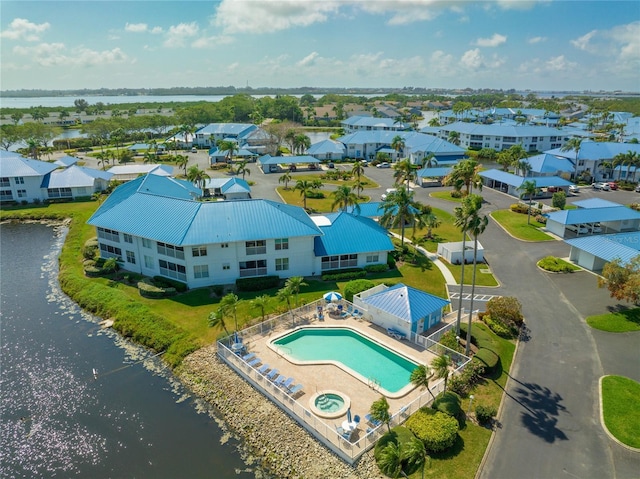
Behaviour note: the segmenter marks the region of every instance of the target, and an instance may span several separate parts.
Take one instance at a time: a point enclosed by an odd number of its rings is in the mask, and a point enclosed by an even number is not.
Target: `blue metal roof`
[[[335,255],[385,251],[392,251],[394,247],[385,229],[378,225],[375,221],[363,216],[357,216],[347,213],[342,212],[324,215],[330,222],[330,226],[319,226],[324,235],[320,237],[316,237],[314,241],[314,252],[317,257]]]
[[[488,136],[513,137],[519,138],[523,137],[556,136],[564,136],[564,132],[560,129],[543,126],[509,125],[493,123],[494,124],[485,124],[461,122],[455,122],[441,127],[441,131],[456,131],[461,133]]]
[[[562,178],[554,176],[538,176],[524,177],[500,170],[493,169],[485,171],[479,173],[479,176],[501,182],[514,187],[519,188],[524,181],[534,181],[537,187],[560,186],[568,186],[572,184],[571,182]]]
[[[359,210],[356,210],[356,208],[351,206],[347,208],[347,212],[356,215],[372,218],[379,217],[384,214],[384,210],[381,202],[371,202],[367,203],[358,203]]]
[[[0,176],[5,177],[22,177],[43,176],[58,168],[55,164],[41,161],[33,159],[25,158],[19,155],[7,154],[2,154],[0,161]]]
[[[221,186],[221,192],[225,194],[230,193],[250,193],[250,186],[246,181],[239,178],[230,178],[225,184]]]
[[[591,254],[608,262],[618,258],[625,264],[640,254],[640,232],[632,232],[608,235],[588,236],[565,240],[567,244]]]
[[[63,167],[68,167],[77,163],[79,160],[78,158],[66,155],[62,157],[55,161],[54,160],[54,164]]]
[[[395,316],[410,324],[415,323],[433,313],[440,311],[450,303],[449,301],[403,284],[399,283],[385,290],[367,297],[363,301],[368,304]]]
[[[382,118],[362,116],[353,116],[340,122],[345,125],[357,126],[366,127],[376,128],[399,129],[406,129],[407,127],[405,124],[396,122],[393,118]]]
[[[424,168],[417,171],[417,176],[421,178],[441,178],[446,176],[452,171],[452,167],[434,167],[432,168]]]
[[[327,139],[311,145],[312,146],[305,151],[310,155],[333,154],[338,154],[343,155],[345,152],[345,147],[342,143],[329,139]]]
[[[303,164],[314,163],[316,164],[321,162],[316,158],[308,155],[296,156],[279,156],[273,157],[270,155],[264,155],[258,159],[261,165],[286,164]]]
[[[574,165],[569,160],[545,153],[528,158],[526,160],[531,166],[531,171],[539,173],[555,173],[559,171],[570,172],[574,172]]]
[[[231,137],[246,135],[257,129],[257,126],[253,124],[231,123],[211,123],[197,130],[196,134],[222,135],[227,136],[233,136]]]
[[[61,188],[66,187],[70,188],[77,187],[94,187],[96,178],[108,181],[112,178],[113,174],[103,171],[89,168],[74,166],[61,170],[56,170],[46,175],[43,180],[41,187],[46,188]]]
[[[597,208],[581,208],[570,210],[564,210],[553,212],[548,214],[547,220],[567,225],[587,223],[611,221],[630,220],[640,219],[640,212],[636,211],[624,206],[617,207]]]
[[[112,229],[137,236],[177,245],[191,245],[301,236],[315,236],[323,234],[302,208],[264,200],[247,200],[212,202],[198,202],[190,199],[193,191],[200,192],[187,182],[149,175],[121,185],[105,201],[87,222],[92,225]],[[167,196],[167,192],[175,196]]]
[[[580,208],[603,208],[623,206],[621,204],[611,201],[600,198],[592,198],[583,200],[575,201],[572,204]]]
[[[591,160],[602,160],[611,159],[620,153],[626,153],[630,150],[640,154],[640,144],[623,143],[615,142],[598,142],[583,140],[578,153],[578,159]],[[576,159],[576,152],[573,150],[563,151],[559,148],[547,151],[547,153],[571,159]]]

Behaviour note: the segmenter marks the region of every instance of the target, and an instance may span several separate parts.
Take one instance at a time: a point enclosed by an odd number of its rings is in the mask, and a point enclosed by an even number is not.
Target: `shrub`
[[[462,198],[463,194],[462,195],[462,191],[453,189],[450,193],[450,196],[453,198]]]
[[[341,281],[360,278],[364,278],[366,276],[367,272],[361,269],[361,270],[346,272],[330,274],[322,274],[322,280],[327,281]]]
[[[389,268],[390,269],[395,269],[396,267],[396,260],[393,254],[389,254],[387,257],[387,265]]]
[[[480,424],[485,425],[490,423],[492,419],[496,416],[497,412],[496,408],[493,406],[486,406],[478,404],[475,409],[476,418]]]
[[[500,360],[499,356],[494,352],[490,350],[485,348],[480,348],[473,358],[481,362],[485,367],[485,371],[490,374],[495,370]]]
[[[344,296],[346,300],[352,302],[354,295],[358,293],[374,287],[375,285],[372,281],[365,279],[359,279],[350,281],[345,285],[344,290]]]
[[[519,328],[524,320],[521,310],[521,303],[514,297],[494,297],[487,302],[486,308],[486,312],[492,319],[492,320],[501,322],[507,326]]]
[[[91,260],[86,260],[83,264],[83,268],[84,272],[87,277],[100,277],[103,273],[103,269],[97,265],[95,261]]]
[[[552,205],[554,208],[558,208],[562,210],[565,208],[566,204],[566,193],[563,191],[559,191],[555,193],[554,193],[552,197]]]
[[[279,276],[263,276],[265,277],[240,278],[236,280],[236,287],[238,291],[248,292],[261,291],[267,289],[275,288],[279,286],[280,280]]]
[[[158,286],[168,288],[174,288],[178,292],[186,292],[188,288],[186,284],[182,282],[160,276],[153,276],[153,282]]]
[[[494,321],[490,316],[486,315],[485,316],[482,321],[497,335],[504,338],[513,338],[517,331],[513,329],[515,328],[511,328],[499,321]]]
[[[454,375],[449,379],[448,386],[448,390],[456,393],[461,396],[465,396],[468,395],[472,388],[481,381],[485,372],[484,365],[479,361],[474,358],[464,369],[460,374]]]
[[[452,391],[445,391],[436,398],[431,407],[436,410],[449,415],[453,417],[459,417],[461,410],[461,400],[460,396],[456,393]]]
[[[212,288],[214,294],[218,297],[222,297],[224,293],[224,286],[222,285],[214,285]]]
[[[536,221],[541,224],[546,224],[547,220],[547,217],[540,214],[541,215],[536,215],[535,220]]]
[[[511,211],[522,214],[528,214],[529,208],[528,204],[520,203],[515,203],[517,204],[512,204],[510,207]],[[532,216],[536,216],[541,214],[541,208],[536,209],[532,206],[531,210],[531,214]]]
[[[312,190],[308,192],[307,191],[306,198],[315,199],[322,199],[326,197],[322,191]]]
[[[406,423],[406,427],[425,443],[426,449],[431,452],[438,452],[443,451],[451,447],[456,441],[458,429],[458,421],[453,417],[438,411],[432,413],[425,410],[421,409],[410,417]]]
[[[574,271],[574,267],[569,263],[559,258],[548,256],[543,258],[538,262],[538,266],[547,271],[554,272],[559,272],[570,273]]]
[[[137,284],[138,289],[141,296],[154,299],[162,298],[175,295],[177,292],[175,288],[169,286],[164,288],[148,278],[145,278]]]
[[[381,272],[385,272],[389,270],[389,268],[388,264],[376,264],[372,265],[368,265],[363,268],[369,273]]]
[[[449,330],[440,338],[439,343],[455,351],[461,352],[462,349],[460,345],[453,330]]]
[[[93,237],[85,242],[82,250],[82,254],[85,259],[95,259],[96,255],[99,248],[99,245],[97,237]]]

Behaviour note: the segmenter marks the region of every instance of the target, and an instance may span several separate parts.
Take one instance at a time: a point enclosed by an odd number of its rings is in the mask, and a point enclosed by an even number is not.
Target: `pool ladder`
[[[380,387],[380,381],[374,377],[370,377],[369,379],[368,377],[368,386],[375,391],[378,391]]]

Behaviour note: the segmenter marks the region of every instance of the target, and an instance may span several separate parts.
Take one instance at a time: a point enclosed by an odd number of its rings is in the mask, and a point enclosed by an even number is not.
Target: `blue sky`
[[[487,1],[381,0],[340,1],[326,0],[118,1],[1,1],[0,6],[0,89],[141,88],[182,86],[333,87],[508,88],[542,90],[615,90],[640,91],[640,5],[638,1],[505,0]]]

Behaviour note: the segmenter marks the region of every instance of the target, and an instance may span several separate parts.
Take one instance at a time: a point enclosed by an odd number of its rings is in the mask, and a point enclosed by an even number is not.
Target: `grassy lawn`
[[[607,376],[602,379],[602,404],[604,421],[606,426],[610,433],[623,443],[631,447],[640,448],[640,436],[637,431],[640,431],[640,402],[637,397],[640,397],[640,383],[625,377],[617,376]]]
[[[462,233],[454,224],[455,219],[453,215],[443,210],[433,207],[432,212],[442,223],[439,227],[432,230],[432,239],[425,238],[424,241],[420,242],[420,246],[431,252],[436,252],[439,243],[462,241]],[[427,232],[426,228],[420,229],[416,229],[414,233],[411,228],[405,228],[405,238],[410,240],[413,238],[421,238],[426,236]],[[400,234],[400,229],[393,229],[394,233]]]
[[[487,273],[481,272],[485,270],[490,271],[488,265],[482,263],[477,264],[476,281],[476,286],[486,286],[490,287],[499,285],[493,274],[489,272]],[[463,265],[453,265],[443,260],[442,263],[445,264],[452,273],[459,285],[460,283]],[[464,265],[465,270],[464,273],[464,283],[469,285],[472,283],[473,271],[473,264]]]
[[[526,241],[552,241],[555,239],[538,229],[545,226],[539,223],[532,217],[529,225],[527,223],[527,215],[513,212],[509,210],[497,210],[490,215],[513,236],[518,239]]]
[[[598,329],[603,331],[619,333],[619,332],[640,331],[640,308],[630,308],[622,311],[592,316],[586,318],[586,322],[593,328]]]
[[[451,191],[438,191],[436,192],[430,193],[429,196],[434,198],[451,201],[453,202],[460,203],[462,202],[462,197],[458,198],[455,198],[451,196]]]
[[[308,198],[306,202],[308,210],[315,213],[318,212],[330,212],[334,199],[330,191],[324,190],[320,190],[325,196],[325,198],[318,199]],[[304,203],[299,190],[294,190],[291,184],[288,190],[283,187],[277,187],[276,190],[287,204],[303,207]],[[363,195],[362,194],[360,202],[365,203],[370,201],[370,197]]]
[[[331,180],[324,178],[319,174],[302,174],[292,173],[292,182],[290,182],[290,187],[293,188],[295,182],[299,180],[303,180],[312,181],[320,179],[323,184],[327,184],[339,186],[345,186],[353,187],[355,183],[355,179],[349,180]],[[380,186],[375,182],[371,179],[363,175],[361,179],[365,188],[376,188]]]

